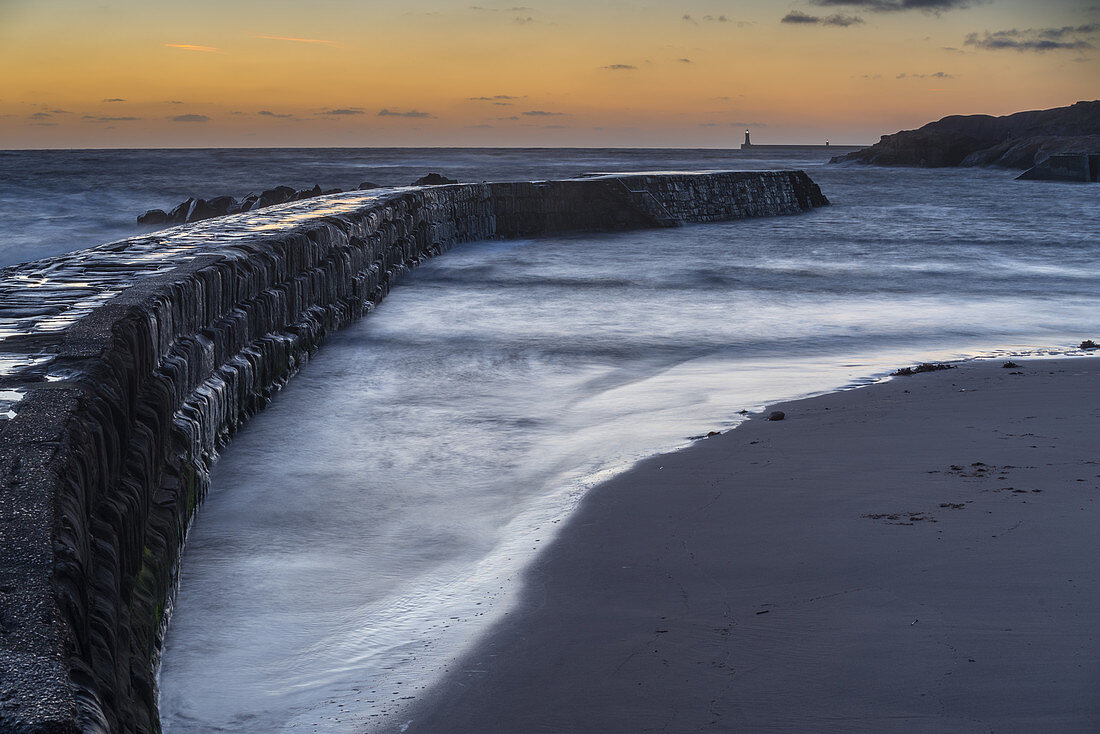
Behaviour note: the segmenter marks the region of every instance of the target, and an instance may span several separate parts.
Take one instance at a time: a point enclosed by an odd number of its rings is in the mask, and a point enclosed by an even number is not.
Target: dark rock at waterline
[[[1020,367],[1017,363],[1011,361],[1007,361],[1002,364],[1002,368],[1009,369],[1014,369]]]
[[[416,186],[428,186],[454,184],[460,183],[457,180],[448,178],[441,175],[441,174],[432,172],[414,181],[411,185]]]
[[[382,186],[372,182],[368,181],[359,184],[356,190],[367,190],[371,189],[382,188]]]
[[[781,421],[785,419],[785,413],[782,411],[774,411],[769,414],[767,421]]]
[[[883,136],[879,143],[864,149],[833,158],[832,163],[853,162],[893,166],[947,167],[952,166],[998,166],[1010,168],[1029,168],[1038,161],[1056,153],[1100,151],[1100,100],[1082,101],[1067,107],[1021,112],[1001,117],[986,115],[952,115],[917,129]]]
[[[158,225],[168,223],[168,213],[160,209],[152,209],[137,217],[138,224]]]
[[[206,199],[191,197],[168,212],[160,209],[152,209],[137,217],[138,223],[152,225],[189,223],[226,215],[249,211],[265,207],[314,197],[328,194],[341,193],[342,189],[336,188],[322,190],[319,184],[310,189],[296,190],[288,186],[278,186],[264,191],[260,194],[249,194],[240,200],[228,195]]]
[[[1091,339],[1083,340],[1079,346],[1079,350],[1097,350],[1100,346]]]

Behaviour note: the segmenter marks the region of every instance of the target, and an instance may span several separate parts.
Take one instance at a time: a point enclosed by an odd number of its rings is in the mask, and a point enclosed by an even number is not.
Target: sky
[[[850,0],[629,2],[614,0],[404,0],[189,0],[0,0],[0,148],[442,146],[731,147],[740,143],[748,126],[756,143],[871,144],[883,134],[916,127],[949,114],[1001,114],[1061,106],[1100,97],[1100,0]]]

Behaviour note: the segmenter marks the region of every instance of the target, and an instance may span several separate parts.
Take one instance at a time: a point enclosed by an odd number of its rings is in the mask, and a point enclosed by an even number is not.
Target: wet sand
[[[773,407],[730,432],[650,460],[590,492],[525,578],[524,601],[401,720],[409,733],[662,732],[1100,732],[1100,358],[1022,361],[1018,370],[989,361]],[[786,412],[785,421],[763,420],[772,409]]]

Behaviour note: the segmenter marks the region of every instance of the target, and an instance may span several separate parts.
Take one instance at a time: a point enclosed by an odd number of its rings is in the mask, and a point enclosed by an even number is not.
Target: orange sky
[[[635,3],[563,0],[533,4],[424,1],[317,0],[308,3],[194,0],[190,3],[0,0],[0,148],[79,147],[472,145],[724,146],[739,143],[746,125],[753,127],[755,142],[874,142],[879,135],[955,113],[1005,113],[1063,105],[1100,96],[1100,11],[1096,0],[1033,3],[1016,0],[804,0],[789,3],[700,1]]]

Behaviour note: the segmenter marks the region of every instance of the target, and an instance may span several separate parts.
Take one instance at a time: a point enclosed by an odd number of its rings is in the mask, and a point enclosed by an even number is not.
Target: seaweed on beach
[[[939,363],[923,363],[914,367],[903,367],[890,374],[893,376],[907,376],[922,373],[938,371],[944,370],[955,369],[955,365]]]

